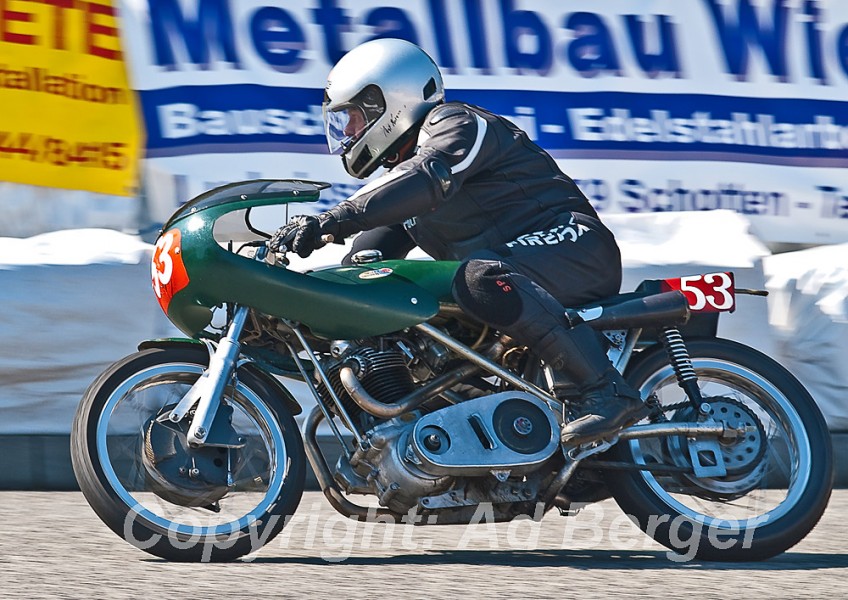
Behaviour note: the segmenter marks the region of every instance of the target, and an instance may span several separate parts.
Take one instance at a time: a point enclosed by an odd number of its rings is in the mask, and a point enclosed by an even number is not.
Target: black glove
[[[269,242],[270,249],[275,252],[290,250],[296,253],[302,258],[306,258],[315,250],[322,247],[326,244],[321,238],[324,233],[321,220],[317,217],[309,215],[294,216],[289,222],[278,230],[271,238]]]

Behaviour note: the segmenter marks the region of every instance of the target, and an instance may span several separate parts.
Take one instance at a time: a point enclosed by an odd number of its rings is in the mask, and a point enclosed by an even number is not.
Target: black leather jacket
[[[542,230],[566,222],[572,210],[597,218],[597,214],[572,179],[562,172],[551,157],[508,120],[472,105],[453,102],[436,106],[423,121],[415,154],[327,212],[336,220],[335,233],[343,238],[358,232],[384,226],[402,224],[417,245],[435,259],[461,259],[474,251],[499,246],[524,234]]]

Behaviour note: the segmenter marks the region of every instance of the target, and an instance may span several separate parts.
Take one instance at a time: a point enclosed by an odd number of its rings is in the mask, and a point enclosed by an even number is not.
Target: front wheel
[[[748,431],[743,437],[720,441],[720,452],[728,472],[722,477],[695,477],[690,466],[694,441],[683,436],[623,441],[611,449],[612,459],[653,467],[653,470],[608,471],[607,484],[620,507],[653,539],[687,558],[722,561],[756,561],[780,554],[803,539],[816,524],[827,506],[833,483],[831,439],[824,420],[812,397],[794,376],[772,359],[749,347],[724,339],[694,340],[687,344],[702,395],[711,407],[710,418]],[[628,379],[645,397],[656,394],[664,413],[657,420],[698,421],[698,413],[689,406],[662,347],[648,351],[627,372]]]
[[[156,418],[178,402],[207,367],[209,357],[204,347],[147,349],[115,363],[90,385],[81,402],[73,424],[71,444],[73,467],[83,494],[96,513],[113,531],[133,545],[162,558],[179,561],[229,561],[254,551],[274,537],[297,507],[304,489],[305,457],[299,430],[278,389],[243,368],[239,371],[236,385],[226,387],[220,410],[224,411],[232,437],[228,446],[193,448],[186,443],[185,424],[158,423]]]

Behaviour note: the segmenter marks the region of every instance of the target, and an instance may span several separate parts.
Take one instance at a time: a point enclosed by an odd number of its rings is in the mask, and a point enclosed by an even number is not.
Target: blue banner
[[[763,99],[689,94],[672,94],[482,90],[449,91],[449,99],[465,100],[512,119],[525,129],[532,138],[556,157],[682,160],[718,160],[829,167],[848,166],[848,110],[843,102],[806,99]],[[290,151],[310,153],[326,153],[320,106],[322,90],[248,85],[156,89],[142,93],[143,112],[148,128],[149,157],[174,156],[199,152]]]

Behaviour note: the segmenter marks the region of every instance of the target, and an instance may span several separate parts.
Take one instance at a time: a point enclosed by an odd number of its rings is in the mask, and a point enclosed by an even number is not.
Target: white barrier
[[[67,434],[77,405],[84,390],[108,364],[134,351],[141,340],[166,335],[173,330],[156,303],[150,288],[150,246],[135,237],[108,230],[85,229],[55,232],[24,239],[0,238],[0,320],[3,339],[0,345],[0,434]]]
[[[810,390],[821,408],[832,431],[848,431],[848,370],[845,365],[848,354],[848,244],[825,246],[786,254],[767,257],[764,261],[767,286],[771,294],[769,302],[771,331],[780,359]]]

